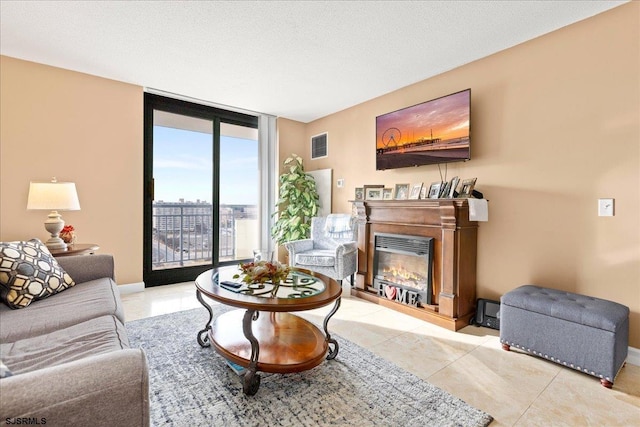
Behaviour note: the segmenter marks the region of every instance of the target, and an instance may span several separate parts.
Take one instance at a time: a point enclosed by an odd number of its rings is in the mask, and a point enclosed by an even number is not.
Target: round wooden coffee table
[[[292,269],[287,280],[274,289],[272,283],[247,285],[243,283],[238,289],[224,284],[235,280],[231,277],[240,271],[235,265],[206,271],[196,278],[196,297],[209,313],[209,319],[204,328],[198,332],[197,341],[203,347],[213,346],[215,350],[225,358],[247,369],[243,381],[243,392],[248,395],[254,395],[258,390],[261,381],[257,371],[276,373],[300,372],[317,366],[325,359],[335,359],[339,348],[337,341],[330,336],[327,328],[329,320],[339,309],[342,288],[336,281],[320,274],[300,269]],[[312,323],[290,312],[309,310],[325,306],[333,302],[334,306],[323,322],[324,332]],[[223,304],[239,308],[225,313],[213,319],[213,311],[202,295]]]

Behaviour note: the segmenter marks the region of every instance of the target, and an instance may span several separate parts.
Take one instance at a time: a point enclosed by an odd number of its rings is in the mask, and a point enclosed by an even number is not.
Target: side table
[[[74,255],[85,255],[92,254],[99,249],[99,245],[91,243],[87,244],[75,243],[77,244],[68,245],[66,249],[58,249],[50,250],[51,254],[55,257],[69,256]]]

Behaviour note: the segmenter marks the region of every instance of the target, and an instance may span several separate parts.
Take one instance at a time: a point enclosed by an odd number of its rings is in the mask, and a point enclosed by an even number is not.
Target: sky
[[[210,203],[212,199],[213,142],[210,134],[158,126],[154,126],[154,153],[153,158],[155,186],[155,201],[178,202],[180,198],[194,202],[199,199]],[[225,136],[221,136],[220,158],[220,204],[240,204],[257,205],[259,189],[258,156],[258,141]]]
[[[433,138],[439,138],[443,140],[469,136],[469,114],[470,92],[462,91],[457,93],[380,116],[376,118],[376,148],[386,148],[382,140],[382,136],[387,129],[395,127],[401,131],[400,145],[423,138],[430,138],[433,130]]]

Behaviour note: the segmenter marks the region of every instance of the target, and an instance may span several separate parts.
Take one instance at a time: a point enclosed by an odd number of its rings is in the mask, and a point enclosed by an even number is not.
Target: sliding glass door
[[[199,273],[214,266],[235,263],[251,258],[253,249],[260,247],[260,175],[258,121],[257,117],[145,93],[145,188],[144,279],[146,287],[193,280]]]

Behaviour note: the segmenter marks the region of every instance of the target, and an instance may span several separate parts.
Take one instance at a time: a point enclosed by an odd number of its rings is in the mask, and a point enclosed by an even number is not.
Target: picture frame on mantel
[[[429,190],[428,186],[424,185],[423,186],[420,193],[420,199],[427,199],[428,197],[428,190]]]
[[[458,198],[467,198],[471,197],[477,178],[473,178],[471,179],[466,179],[462,181],[460,193],[459,192]]]
[[[456,190],[460,181],[458,176],[456,176],[451,179],[450,183],[451,185],[449,189],[449,194],[445,197],[452,198],[456,197]]]
[[[393,188],[384,188],[383,191],[383,200],[393,200]]]
[[[356,187],[355,189],[354,200],[364,200],[364,188],[362,187]]]
[[[384,185],[365,185],[364,188],[364,196],[365,200],[382,200],[383,198],[383,194]]]
[[[439,198],[440,192],[442,187],[442,183],[441,181],[439,182],[435,182],[430,185],[428,194],[428,198],[432,199],[436,199]]]
[[[409,192],[410,184],[406,183],[408,184],[396,184],[395,187],[394,198],[397,200],[405,200],[409,197]]]
[[[409,197],[410,200],[415,200],[419,199],[421,190],[423,185],[423,183],[416,183],[418,184],[413,184]]]
[[[449,191],[451,183],[449,182],[451,181],[446,181],[448,182],[443,182],[440,193],[438,198],[447,198],[448,196]]]

